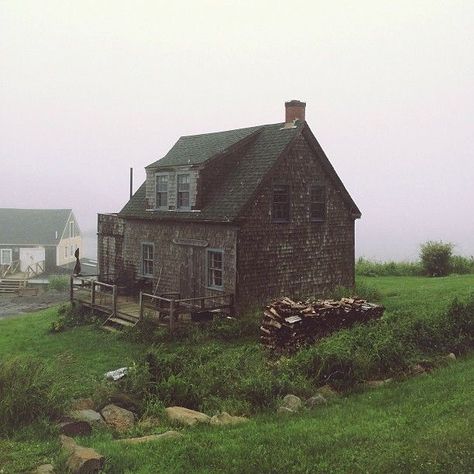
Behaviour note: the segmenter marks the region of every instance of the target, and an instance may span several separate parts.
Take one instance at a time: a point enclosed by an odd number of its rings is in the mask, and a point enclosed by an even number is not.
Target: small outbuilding
[[[354,223],[361,213],[338,176],[305,120],[305,103],[295,100],[285,103],[286,115],[284,122],[205,134],[181,137],[165,156],[146,167],[146,180],[118,214],[98,214],[98,255],[100,280],[138,289],[146,288],[154,294],[177,292],[181,298],[207,297],[227,293],[234,294],[234,304],[241,309],[281,295],[304,296],[320,294],[339,285],[352,286],[354,282]]]
[[[75,261],[74,252],[79,248],[82,252],[82,239],[80,229],[72,209],[28,209],[0,208],[0,278],[9,274],[22,273],[32,276],[45,272],[53,272],[59,267],[63,267]]]

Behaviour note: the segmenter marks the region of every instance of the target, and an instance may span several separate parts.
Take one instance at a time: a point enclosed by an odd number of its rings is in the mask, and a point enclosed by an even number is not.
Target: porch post
[[[142,291],[140,291],[139,296],[139,319],[142,319],[143,317],[143,296]]]
[[[169,322],[169,326],[170,334],[172,335],[174,331],[174,322],[175,304],[175,300],[173,299],[171,299],[170,304]]]
[[[113,299],[113,314],[116,315],[117,313],[117,285],[113,285],[113,291],[112,295]]]

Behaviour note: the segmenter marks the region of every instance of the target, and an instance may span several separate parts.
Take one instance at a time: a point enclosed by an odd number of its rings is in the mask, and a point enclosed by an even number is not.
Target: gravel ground
[[[68,300],[68,293],[51,290],[42,292],[36,296],[29,296],[7,295],[4,294],[0,295],[0,320],[9,317],[17,315],[36,311],[47,308],[54,305],[67,302]]]

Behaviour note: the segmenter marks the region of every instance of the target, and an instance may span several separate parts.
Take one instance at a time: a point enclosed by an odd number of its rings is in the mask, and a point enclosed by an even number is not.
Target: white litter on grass
[[[116,381],[122,378],[126,375],[128,371],[128,367],[124,367],[111,371],[107,372],[105,375],[106,379]]]

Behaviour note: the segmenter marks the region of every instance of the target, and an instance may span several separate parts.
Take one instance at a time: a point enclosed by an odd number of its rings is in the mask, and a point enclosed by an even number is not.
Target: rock
[[[59,431],[60,433],[70,437],[77,436],[89,436],[92,432],[92,428],[89,422],[85,421],[77,420],[67,420],[69,421],[64,421],[58,424]]]
[[[54,472],[54,468],[52,464],[46,464],[38,466],[33,472],[32,470],[32,474],[53,474]]]
[[[290,394],[289,394],[284,397],[281,405],[279,406],[287,408],[293,411],[298,411],[302,406],[302,400],[298,397],[294,395]]]
[[[73,411],[88,410],[93,410],[95,409],[95,405],[94,401],[90,398],[81,398],[83,399],[78,399],[73,401],[71,405],[71,410]]]
[[[294,414],[297,412],[289,408],[282,406],[280,406],[277,411],[277,414],[280,415],[289,415]]]
[[[305,403],[306,407],[310,408],[311,409],[321,405],[327,404],[327,400],[320,394],[316,394],[308,399]]]
[[[415,375],[421,375],[426,374],[425,368],[420,364],[414,364],[410,369],[412,374]]]
[[[207,415],[203,413],[185,408],[177,406],[165,408],[165,412],[169,420],[178,424],[183,425],[192,426],[198,423],[210,423],[211,418]]]
[[[338,396],[338,392],[332,388],[329,384],[327,384],[317,389],[317,393],[323,396],[324,398],[329,399],[329,398]]]
[[[76,410],[70,412],[70,416],[74,419],[80,421],[84,421],[89,423],[92,425],[97,425],[105,423],[99,412],[89,409],[82,410]]]
[[[63,448],[68,454],[67,466],[72,474],[96,474],[104,467],[105,458],[92,448],[87,448],[77,445],[73,439],[64,435],[60,435],[60,438]]]
[[[249,421],[248,418],[244,417],[236,416],[232,416],[226,412],[219,413],[221,414],[216,415],[211,418],[210,423],[212,425],[232,425],[244,423]]]
[[[168,431],[161,434],[157,434],[140,437],[134,438],[129,438],[117,440],[118,442],[130,444],[138,444],[153,441],[167,439],[182,437],[182,434],[176,431]]]
[[[456,360],[456,355],[453,353],[449,353],[446,357],[446,358],[454,360]]]
[[[120,392],[114,394],[109,397],[110,403],[133,412],[138,413],[140,410],[140,402],[131,396],[125,393]]]
[[[101,413],[106,423],[117,431],[119,432],[123,432],[127,431],[132,428],[135,422],[135,415],[130,411],[112,404],[109,404],[102,409]]]

